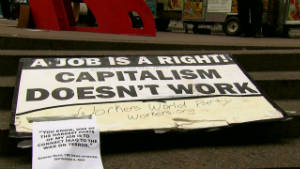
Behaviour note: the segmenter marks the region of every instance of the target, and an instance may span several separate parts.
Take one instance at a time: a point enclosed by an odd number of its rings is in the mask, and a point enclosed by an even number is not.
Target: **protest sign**
[[[30,133],[33,121],[43,121],[49,119],[79,118],[95,114],[100,130],[104,132],[132,130],[178,128],[187,129],[206,128],[261,120],[280,119],[284,115],[267,100],[228,54],[210,54],[208,55],[164,56],[125,56],[90,58],[50,58],[22,59],[19,83],[17,93],[14,125],[17,132]]]
[[[66,120],[58,121],[36,122],[33,123],[33,147],[32,168],[35,169],[41,169],[39,168],[48,169],[60,168],[69,169],[87,169],[85,168],[94,169],[103,169],[102,160],[101,161],[100,150],[99,131],[97,127],[95,119],[81,119],[79,120]]]

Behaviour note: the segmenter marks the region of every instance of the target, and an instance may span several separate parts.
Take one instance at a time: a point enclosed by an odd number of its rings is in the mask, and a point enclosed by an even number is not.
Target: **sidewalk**
[[[55,31],[32,29],[24,29],[16,28],[17,22],[0,19],[0,49],[50,49],[69,50],[67,49],[77,50],[144,50],[148,49],[153,50],[199,50],[246,49],[284,49],[299,48],[299,39],[283,38],[249,38],[233,37],[222,35],[205,35],[180,33],[164,32],[157,32],[157,37],[134,36],[126,35],[106,34],[85,32],[63,31]]]

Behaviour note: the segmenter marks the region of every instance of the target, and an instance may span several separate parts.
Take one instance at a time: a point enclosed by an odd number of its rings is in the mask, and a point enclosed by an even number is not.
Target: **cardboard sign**
[[[189,129],[206,128],[260,120],[279,119],[283,117],[282,113],[271,105],[252,82],[232,59],[228,54],[211,54],[206,55],[166,56],[131,56],[88,58],[51,58],[25,59],[21,60],[21,70],[17,94],[14,124],[17,132],[31,132],[32,122],[53,119],[65,119],[80,118],[92,115],[96,117],[101,132],[149,129],[165,129],[178,128]]]

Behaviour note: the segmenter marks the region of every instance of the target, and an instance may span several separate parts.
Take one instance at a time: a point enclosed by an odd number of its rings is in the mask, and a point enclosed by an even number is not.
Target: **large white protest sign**
[[[17,132],[31,132],[32,122],[53,119],[78,118],[91,115],[95,115],[101,131],[117,131],[147,129],[176,128],[205,128],[261,120],[278,119],[283,117],[282,113],[271,104],[267,100],[228,54],[212,54],[206,55],[166,56],[131,56],[88,58],[54,58],[22,59],[22,64],[17,94],[14,124]]]
[[[59,168],[70,169],[103,169],[100,153],[99,128],[97,127],[95,119],[82,119],[78,120],[67,120],[57,121],[37,122],[33,123],[33,146],[32,169],[55,169]]]

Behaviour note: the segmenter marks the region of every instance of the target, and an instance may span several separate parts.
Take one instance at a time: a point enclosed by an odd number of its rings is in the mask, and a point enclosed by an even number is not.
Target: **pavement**
[[[115,49],[124,50],[155,50],[196,50],[245,49],[284,49],[299,48],[299,38],[245,38],[220,35],[207,35],[191,34],[167,32],[158,32],[156,37],[136,36],[108,34],[84,32],[66,31],[55,31],[32,29],[24,29],[16,28],[17,23],[14,21],[0,19],[0,49],[36,49],[69,50],[111,50]]]

